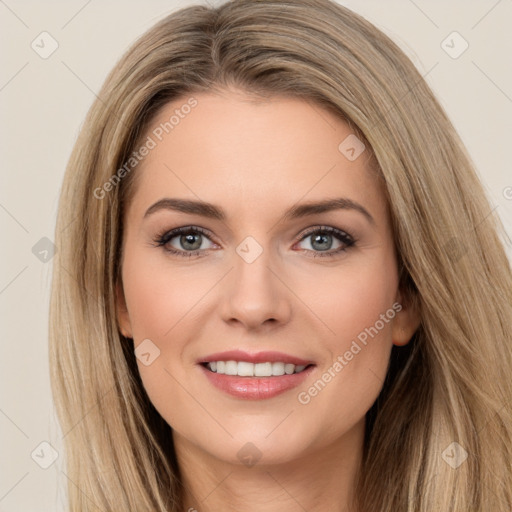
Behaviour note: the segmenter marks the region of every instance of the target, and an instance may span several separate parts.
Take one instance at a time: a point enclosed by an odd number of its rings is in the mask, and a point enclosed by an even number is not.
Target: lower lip
[[[296,387],[302,383],[314,370],[315,366],[311,365],[302,372],[288,375],[265,377],[244,377],[221,374],[212,371],[200,364],[201,369],[212,384],[219,389],[234,397],[249,400],[259,400],[271,398]]]

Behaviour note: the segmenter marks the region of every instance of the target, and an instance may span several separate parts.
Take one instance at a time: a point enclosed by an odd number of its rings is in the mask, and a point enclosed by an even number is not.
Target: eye
[[[198,256],[205,253],[210,247],[205,247],[203,243],[207,240],[211,242],[208,232],[202,228],[195,226],[186,226],[164,232],[156,237],[154,241],[157,246],[162,247],[168,252],[183,257],[187,257]],[[355,239],[349,234],[339,229],[329,226],[313,227],[300,237],[298,243],[300,243],[311,237],[310,245],[311,249],[306,248],[305,250],[312,253],[312,257],[332,257],[347,250],[355,244]],[[333,242],[337,243],[338,247],[332,250]]]
[[[312,249],[305,249],[313,253],[311,257],[330,257],[343,252],[355,244],[355,239],[346,232],[330,226],[323,226],[312,228],[300,237],[299,243],[309,238],[312,240],[309,244]],[[334,250],[330,250],[333,245],[333,241],[337,241],[339,247]]]
[[[208,249],[208,247],[204,247],[203,242],[209,239],[205,230],[196,226],[187,226],[174,229],[166,232],[158,236],[155,240],[157,246],[161,246],[170,253],[185,257],[189,257],[198,255]],[[178,239],[174,244],[172,243],[173,239]],[[176,244],[181,247],[176,248]]]

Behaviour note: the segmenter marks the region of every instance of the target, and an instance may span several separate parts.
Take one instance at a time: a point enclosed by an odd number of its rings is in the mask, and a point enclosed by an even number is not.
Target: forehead
[[[345,196],[360,202],[372,203],[377,216],[385,206],[382,190],[369,164],[370,153],[344,120],[313,102],[291,97],[274,96],[262,100],[240,92],[225,91],[218,93],[199,93],[181,97],[164,106],[150,124],[143,139],[151,148],[137,169],[137,186],[130,208],[139,210],[166,196],[200,199],[221,205],[235,215],[261,206],[281,208],[301,200],[311,200]]]

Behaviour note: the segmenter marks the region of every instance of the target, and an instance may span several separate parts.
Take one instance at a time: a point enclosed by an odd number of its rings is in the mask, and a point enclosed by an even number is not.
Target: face
[[[125,214],[121,287],[118,291],[118,316],[121,333],[134,340],[139,371],[150,400],[173,429],[174,439],[213,459],[240,464],[247,449],[268,464],[295,460],[349,439],[352,432],[363,430],[365,415],[382,389],[392,344],[406,344],[418,326],[418,318],[404,305],[398,289],[397,266],[389,215],[382,187],[369,165],[369,148],[364,150],[346,123],[316,104],[292,98],[276,97],[259,102],[241,92],[229,91],[194,95],[196,106],[184,109],[188,96],[164,106],[146,133],[155,143],[139,167],[135,192]],[[338,200],[326,209],[302,207],[329,200]],[[167,132],[161,128],[177,111],[182,113]],[[198,202],[208,203],[214,207],[199,207]]]

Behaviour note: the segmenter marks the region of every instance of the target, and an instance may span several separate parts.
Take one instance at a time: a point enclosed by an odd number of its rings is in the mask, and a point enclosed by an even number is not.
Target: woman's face
[[[383,189],[369,168],[369,149],[365,149],[345,122],[313,103],[281,96],[258,102],[238,91],[198,94],[169,103],[155,118],[144,139],[148,154],[139,166],[135,192],[126,212],[122,269],[123,290],[119,292],[118,312],[121,332],[134,340],[141,379],[152,403],[173,429],[176,442],[206,456],[239,464],[251,458],[261,464],[290,461],[338,443],[360,443],[365,415],[379,394],[386,374],[392,344],[407,344],[417,326],[417,318],[405,307],[397,290],[398,280],[393,238]],[[305,208],[309,204],[337,200],[333,208]],[[215,373],[205,366],[206,361],[214,362]],[[170,233],[177,228],[190,228],[184,233]]]

